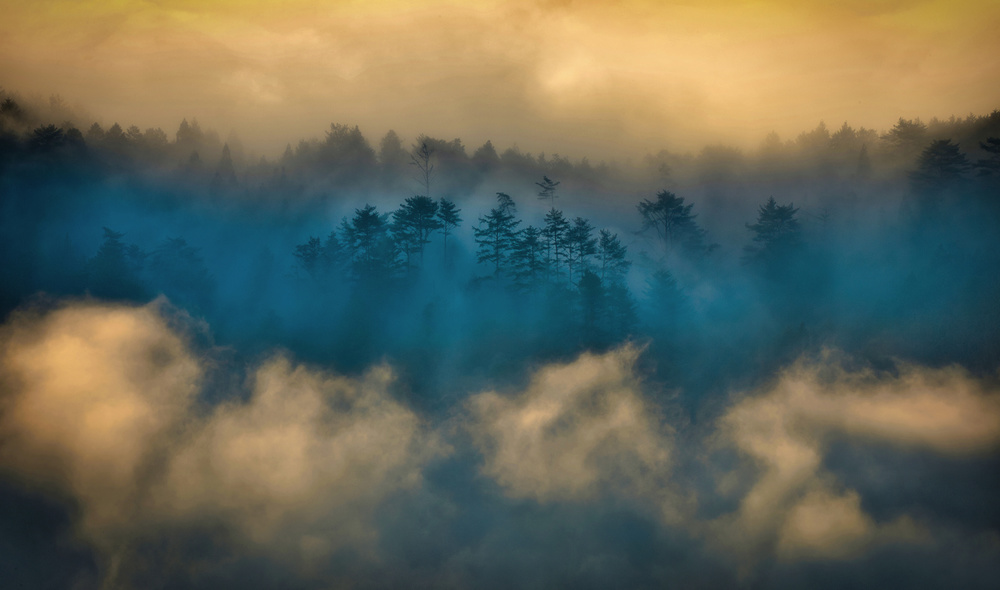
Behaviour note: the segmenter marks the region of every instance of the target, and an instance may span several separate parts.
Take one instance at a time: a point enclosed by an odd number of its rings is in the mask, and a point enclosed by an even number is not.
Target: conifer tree
[[[504,193],[497,193],[498,205],[492,209],[488,214],[479,218],[478,226],[474,228],[475,239],[478,246],[477,259],[479,263],[487,263],[492,265],[494,278],[499,282],[503,273],[509,262],[510,257],[517,241],[518,233],[517,226],[522,222],[515,219],[516,206],[510,196]]]

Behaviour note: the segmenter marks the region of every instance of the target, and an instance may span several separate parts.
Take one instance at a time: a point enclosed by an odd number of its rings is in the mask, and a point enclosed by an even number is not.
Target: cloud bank
[[[758,390],[740,394],[701,430],[672,420],[635,365],[642,350],[631,346],[538,368],[520,392],[500,388],[468,396],[457,413],[461,435],[418,415],[391,395],[394,374],[385,364],[356,377],[340,376],[275,355],[253,366],[238,398],[210,406],[199,396],[212,369],[211,353],[192,344],[183,322],[160,302],[138,308],[77,301],[43,312],[19,312],[3,327],[0,469],[5,479],[75,506],[75,532],[104,557],[104,584],[130,587],[131,571],[154,560],[143,547],[154,539],[211,535],[233,555],[263,556],[316,587],[367,566],[374,587],[387,579],[421,579],[429,585],[459,587],[470,584],[469,555],[483,559],[485,543],[498,543],[497,530],[456,549],[443,539],[384,538],[400,518],[418,518],[432,531],[492,526],[488,515],[508,509],[482,500],[475,505],[458,491],[474,484],[458,475],[443,478],[453,447],[463,436],[472,441],[476,477],[512,502],[536,506],[544,527],[595,526],[592,521],[565,522],[579,508],[592,515],[630,513],[659,534],[686,539],[687,550],[732,566],[732,584],[751,583],[764,567],[790,568],[823,563],[858,569],[885,550],[919,552],[934,559],[949,559],[944,544],[1000,556],[989,525],[936,515],[932,507],[902,507],[889,517],[866,507],[867,488],[849,486],[827,462],[833,446],[843,441],[903,457],[926,452],[950,463],[995,457],[1000,439],[1000,397],[995,387],[958,369],[902,365],[893,373],[845,369],[846,360],[834,354],[797,362]],[[447,553],[426,570],[407,570],[405,555],[418,549]],[[698,507],[728,496],[733,507],[707,517]],[[603,568],[615,571],[615,548],[601,548]],[[693,462],[712,478],[691,477]],[[554,547],[531,546],[543,559]],[[670,570],[658,570],[659,581],[672,580]],[[435,464],[437,471],[429,488],[426,474]],[[515,519],[503,527],[529,526]]]

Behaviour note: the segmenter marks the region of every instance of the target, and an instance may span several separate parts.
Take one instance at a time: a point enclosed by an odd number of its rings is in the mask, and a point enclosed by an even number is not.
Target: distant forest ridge
[[[846,122],[834,129],[823,122],[793,138],[782,139],[775,133],[768,134],[753,151],[722,145],[707,145],[696,154],[661,151],[636,160],[593,163],[586,157],[574,161],[555,153],[531,154],[515,146],[499,151],[489,140],[473,150],[457,138],[448,140],[421,134],[409,145],[392,130],[376,142],[364,136],[359,127],[334,122],[322,137],[289,142],[280,158],[254,157],[233,132],[225,140],[216,131],[202,127],[197,120],[182,120],[173,134],[158,128],[123,127],[118,121],[107,127],[80,119],[59,96],[52,96],[47,103],[23,100],[15,93],[0,89],[0,130],[5,152],[19,147],[41,152],[63,146],[85,146],[98,150],[106,162],[118,166],[137,165],[177,169],[190,176],[206,177],[217,186],[240,186],[248,190],[275,188],[275,182],[290,176],[313,180],[321,176],[342,190],[355,189],[377,191],[398,189],[400,183],[435,196],[454,197],[472,192],[485,175],[498,172],[535,176],[546,175],[561,178],[568,184],[580,183],[590,185],[623,180],[652,181],[669,179],[676,183],[734,173],[744,166],[772,172],[781,167],[812,165],[822,168],[825,174],[858,175],[897,172],[913,165],[917,157],[933,140],[950,139],[971,162],[990,158],[988,139],[1000,136],[1000,109],[989,114],[928,120],[900,118],[883,132],[863,127],[855,128]],[[421,180],[412,155],[422,148],[433,154],[434,172]]]

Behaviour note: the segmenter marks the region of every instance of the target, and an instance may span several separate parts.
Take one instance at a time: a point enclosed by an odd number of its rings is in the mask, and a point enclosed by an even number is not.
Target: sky
[[[234,129],[245,142],[269,154],[304,136],[320,136],[330,123],[357,124],[374,141],[390,128],[411,139],[420,133],[446,138],[460,137],[472,148],[489,138],[497,145],[580,157],[696,148],[716,141],[752,147],[771,130],[786,138],[824,122],[887,129],[899,117],[949,117],[992,112],[1000,97],[1000,4],[992,0],[820,0],[516,1],[393,0],[353,1],[117,0],[113,1],[3,0],[0,45],[0,84],[8,90],[44,96],[57,94],[105,124],[160,126],[172,134],[181,118],[196,118],[224,134]]]

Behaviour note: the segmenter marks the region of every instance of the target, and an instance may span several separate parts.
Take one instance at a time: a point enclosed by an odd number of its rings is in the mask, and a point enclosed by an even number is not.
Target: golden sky
[[[408,140],[422,132],[447,139],[461,137],[471,149],[490,138],[501,149],[516,143],[526,150],[599,158],[663,149],[692,149],[718,141],[751,147],[772,129],[788,139],[824,120],[831,128],[845,121],[884,130],[900,116],[925,118],[987,113],[1000,106],[1000,3],[996,0],[630,0],[613,1],[301,0],[0,0],[0,86],[26,94],[58,94],[102,122],[163,127],[171,136],[181,118],[195,118],[225,135],[232,129],[248,144],[270,155],[302,137],[320,136],[331,122],[357,124],[374,143],[391,127]]]

